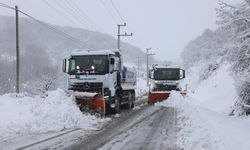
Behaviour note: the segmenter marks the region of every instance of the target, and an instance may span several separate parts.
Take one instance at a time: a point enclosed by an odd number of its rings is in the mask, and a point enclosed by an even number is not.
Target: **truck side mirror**
[[[63,59],[62,70],[64,73],[67,73],[66,69],[66,65],[67,59]]]
[[[110,64],[114,65],[115,61],[114,58],[111,58],[110,60]]]
[[[180,70],[180,79],[184,79],[185,77],[185,70],[181,69]]]

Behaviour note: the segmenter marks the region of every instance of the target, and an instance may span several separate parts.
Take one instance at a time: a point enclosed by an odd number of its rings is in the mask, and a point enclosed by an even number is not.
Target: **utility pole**
[[[146,69],[147,73],[146,71],[147,77],[147,86],[149,86],[149,66],[148,68],[149,64],[149,60],[148,57],[151,55],[156,55],[153,53],[149,53],[149,50],[151,50],[151,48],[146,48],[146,56],[147,64]]]
[[[126,26],[126,23],[122,24],[118,24],[118,35],[117,33],[118,39],[118,50],[120,50],[120,37],[123,36],[133,36],[133,33],[127,34],[125,31],[125,34],[120,34],[120,28]]]
[[[19,23],[18,10],[18,6],[15,6],[16,22],[16,93],[19,93],[20,91],[19,83],[20,69],[20,63],[19,48]]]
[[[138,65],[137,68],[138,66],[137,71],[138,69],[137,74],[137,82],[139,79],[140,73],[139,68],[140,70],[140,58],[142,58],[138,56],[138,63],[137,61]]]

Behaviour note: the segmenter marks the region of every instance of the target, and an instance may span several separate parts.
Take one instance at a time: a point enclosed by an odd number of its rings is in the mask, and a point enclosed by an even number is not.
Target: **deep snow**
[[[229,65],[224,64],[213,74],[207,79],[201,82],[198,82],[195,74],[191,75],[192,79],[188,77],[185,83],[189,83],[192,90],[189,91],[188,96],[184,97],[177,92],[172,92],[170,96],[166,101],[155,104],[158,105],[168,107],[173,107],[177,109],[178,115],[178,124],[180,131],[178,134],[178,145],[188,150],[199,150],[203,149],[214,150],[250,150],[249,138],[250,140],[250,119],[247,117],[243,117],[231,116],[229,115],[236,100],[237,95],[234,86],[234,82],[228,70]],[[199,68],[192,68],[197,70]]]
[[[0,141],[7,141],[12,138],[22,136],[33,134],[39,134],[48,132],[52,132],[61,131],[65,129],[80,128],[88,130],[92,129],[96,129],[109,120],[108,118],[104,119],[97,118],[94,116],[82,113],[76,105],[72,96],[67,95],[65,92],[59,89],[54,91],[47,92],[47,96],[43,98],[39,96],[33,97],[26,96],[23,94],[7,94],[0,96]]]

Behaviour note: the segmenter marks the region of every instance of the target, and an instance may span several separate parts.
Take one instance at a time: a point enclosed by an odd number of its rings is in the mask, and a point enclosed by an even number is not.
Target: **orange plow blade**
[[[148,97],[148,104],[152,104],[156,102],[162,101],[168,98],[170,94],[170,91],[150,91]]]
[[[170,95],[171,91],[150,91],[148,97],[148,104],[154,104],[154,103],[162,101],[168,99],[168,98]],[[186,96],[187,94],[187,90],[182,91],[180,93],[181,95]]]
[[[79,92],[74,92],[74,97],[75,95],[77,105],[79,105],[79,106],[82,111],[95,112],[102,114],[104,114],[106,113],[105,106],[105,101],[104,96],[98,93]]]

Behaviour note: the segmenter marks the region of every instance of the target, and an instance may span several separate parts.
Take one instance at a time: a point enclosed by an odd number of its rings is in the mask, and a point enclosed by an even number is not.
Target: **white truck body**
[[[121,55],[119,50],[84,50],[79,49],[75,50],[72,50],[71,54],[68,58],[64,59],[63,68],[64,72],[68,74],[68,89],[71,90],[81,92],[88,92],[99,93],[106,97],[110,97],[108,104],[110,104],[110,107],[114,107],[114,99],[120,97],[119,103],[124,104],[128,103],[128,99],[132,96],[134,96],[136,85],[136,73],[135,69],[129,68],[122,66],[122,62]]]

